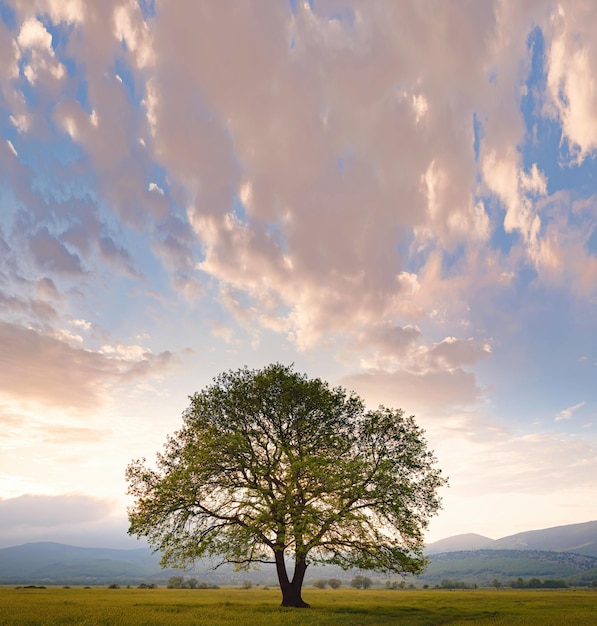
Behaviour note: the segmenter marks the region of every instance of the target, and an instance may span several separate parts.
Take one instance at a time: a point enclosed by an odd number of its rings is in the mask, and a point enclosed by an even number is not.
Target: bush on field
[[[342,581],[336,578],[332,578],[328,580],[328,585],[333,589],[338,589],[342,585]]]
[[[372,581],[369,577],[358,575],[352,579],[350,584],[352,588],[361,589],[368,589],[372,586]]]
[[[195,578],[190,578],[186,579],[182,576],[173,576],[168,580],[167,589],[215,589],[219,588],[218,585],[208,583],[204,582],[200,582]]]
[[[510,581],[509,586],[513,588],[531,589],[550,588],[565,588],[568,586],[565,580],[561,579],[546,579],[542,581],[538,578],[532,578],[528,580],[524,580],[520,577],[515,580]]]
[[[449,579],[445,579],[441,581],[440,585],[436,585],[436,588],[447,589],[476,589],[478,588],[477,584],[473,583],[474,584],[468,584],[464,582],[456,581]]]

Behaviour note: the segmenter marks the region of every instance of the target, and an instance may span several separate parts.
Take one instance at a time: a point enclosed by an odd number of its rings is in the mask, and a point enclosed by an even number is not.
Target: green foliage
[[[340,588],[342,584],[342,580],[335,578],[330,578],[328,581],[328,586],[329,584],[330,588],[335,590]]]
[[[127,478],[135,503],[129,511],[130,533],[146,537],[162,554],[162,564],[181,568],[204,556],[217,556],[244,569],[256,563],[276,563],[281,585],[301,583],[308,563],[331,563],[345,568],[418,573],[424,568],[423,533],[429,518],[439,510],[438,488],[445,483],[414,419],[389,408],[367,411],[361,399],[341,388],[330,388],[326,382],[295,373],[291,368],[277,364],[258,370],[243,369],[222,374],[209,387],[191,397],[182,429],[169,438],[163,452],[157,456],[157,470],[147,467],[144,459],[128,465]],[[296,565],[293,581],[287,580],[284,554],[292,557]]]
[[[352,588],[359,589],[369,589],[372,585],[372,581],[369,577],[358,575],[351,580],[350,584]]]
[[[188,579],[182,576],[173,576],[169,578],[167,586],[168,589],[217,589],[218,585],[211,584],[204,582],[199,582],[196,578],[192,577]]]
[[[406,583],[404,580],[400,581],[389,581],[389,579],[386,583],[386,589],[391,589],[395,590],[400,589],[402,590],[406,588]],[[409,588],[415,589],[414,585],[410,584]]]
[[[566,588],[568,585],[564,579],[546,579],[542,581],[538,578],[534,577],[525,581],[520,577],[509,582],[509,586],[513,588],[526,589],[539,589],[543,588],[547,589]]]
[[[477,584],[468,584],[464,582],[460,581],[454,581],[450,579],[445,579],[436,587],[443,589],[451,589],[449,590],[458,589],[477,589]]]

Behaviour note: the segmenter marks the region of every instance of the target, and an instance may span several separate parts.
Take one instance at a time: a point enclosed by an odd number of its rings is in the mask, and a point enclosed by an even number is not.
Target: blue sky
[[[597,9],[581,1],[451,3],[331,0],[219,2],[107,0],[0,0],[0,513],[6,521],[2,546],[46,538],[90,545],[127,545],[124,469],[131,459],[153,455],[179,424],[189,396],[223,370],[280,361],[358,392],[372,406],[387,404],[415,414],[450,481],[441,514],[430,523],[429,540],[470,531],[493,537],[597,518],[597,216],[595,168],[597,137]]]

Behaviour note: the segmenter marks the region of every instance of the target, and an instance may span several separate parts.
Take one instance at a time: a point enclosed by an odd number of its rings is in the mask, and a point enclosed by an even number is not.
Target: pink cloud
[[[87,410],[102,405],[109,385],[133,381],[164,369],[171,363],[173,355],[167,352],[156,355],[145,354],[135,360],[130,361],[117,357],[108,357],[101,353],[74,347],[65,342],[31,329],[0,321],[0,359],[5,365],[0,371],[0,391],[6,396],[29,402]]]

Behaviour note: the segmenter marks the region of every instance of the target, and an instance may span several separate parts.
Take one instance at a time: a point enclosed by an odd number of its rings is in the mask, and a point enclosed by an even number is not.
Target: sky
[[[151,460],[180,425],[189,397],[227,370],[279,362],[359,393],[372,409],[382,404],[414,414],[451,485],[442,491],[443,509],[429,524],[428,542],[468,531],[496,538],[519,532],[597,519],[597,4],[580,0],[366,0],[240,0],[236,2],[177,0],[0,0],[0,547],[41,540],[110,547],[140,546],[127,536],[125,467],[136,458]]]

